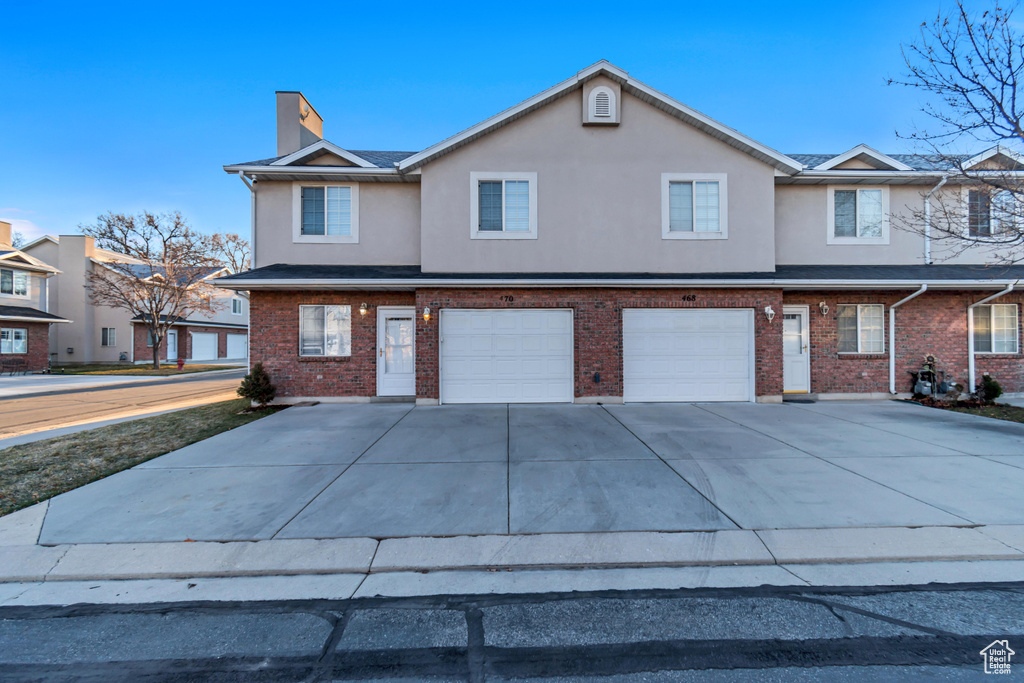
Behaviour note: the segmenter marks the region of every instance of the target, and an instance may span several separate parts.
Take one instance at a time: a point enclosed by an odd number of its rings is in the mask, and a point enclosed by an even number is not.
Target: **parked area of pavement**
[[[790,405],[480,406],[411,407],[405,404],[323,405],[287,409],[0,519],[0,604],[36,604],[53,600],[97,600],[103,592],[139,601],[181,599],[182,580],[216,582],[221,577],[291,578],[286,597],[393,595],[627,588],[642,580],[647,587],[851,584],[946,581],[1015,581],[1024,577],[1024,426],[895,402]],[[566,568],[602,568],[584,578]]]
[[[1022,425],[895,402],[862,403],[557,406],[524,405],[413,407],[407,404],[320,405],[294,408],[169,454],[53,499],[39,538],[44,544],[262,540],[649,531],[778,530],[820,528],[962,527],[1024,524],[1024,429]]]
[[[241,593],[230,603],[210,603],[199,593],[190,602],[158,605],[77,605],[66,607],[0,607],[0,670],[6,681],[68,680],[167,680],[327,681],[365,679],[415,681],[593,681],[805,681],[980,680],[986,677],[983,650],[997,641],[1024,643],[1024,584],[851,589],[792,587],[719,590],[649,590],[480,596],[443,596],[384,599],[249,602]]]
[[[129,377],[41,375],[0,379],[0,448],[68,433],[76,428],[89,428],[122,420],[153,415],[162,412],[236,398],[235,390],[245,373],[244,369],[211,373],[202,373],[172,377]]]

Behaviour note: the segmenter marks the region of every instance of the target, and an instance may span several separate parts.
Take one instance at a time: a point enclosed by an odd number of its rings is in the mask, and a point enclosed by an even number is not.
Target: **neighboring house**
[[[50,312],[49,279],[60,273],[56,268],[12,246],[11,223],[0,221],[0,372],[40,372],[48,369],[51,325],[69,323],[67,319]]]
[[[90,301],[86,274],[108,262],[137,263],[135,258],[96,247],[93,237],[79,235],[63,235],[59,237],[45,236],[25,246],[23,250],[61,268],[51,288],[51,304],[74,321],[50,336],[50,352],[54,364],[152,362],[153,347],[147,327],[125,310],[97,305]],[[248,294],[223,291],[221,308],[215,313],[176,322],[159,346],[160,359],[173,361],[180,358],[190,361],[245,360],[247,353],[248,314]],[[210,279],[224,274],[226,270],[211,270]]]
[[[966,383],[990,372],[1010,392],[1024,391],[1019,292],[1012,290],[1024,267],[984,267],[986,255],[975,250],[934,266],[935,243],[898,225],[942,180],[945,171],[924,157],[882,154],[862,144],[842,154],[784,155],[639,82],[603,60],[510,109],[420,152],[351,151],[322,139],[323,120],[299,92],[278,92],[278,150],[275,158],[227,166],[252,190],[254,270],[219,279],[217,285],[251,293],[251,361],[263,361],[282,401],[406,396],[422,404],[475,402],[780,401],[786,392],[832,396],[880,396],[911,391],[911,376],[931,353],[948,379]],[[1011,153],[996,148],[971,163],[1016,164]],[[968,201],[969,190],[950,183],[931,197]],[[991,229],[989,208],[978,204],[975,230]]]

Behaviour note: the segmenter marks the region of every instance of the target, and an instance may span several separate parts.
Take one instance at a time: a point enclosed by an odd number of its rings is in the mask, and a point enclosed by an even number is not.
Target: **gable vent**
[[[611,106],[609,93],[604,92],[600,92],[596,94],[594,115],[597,117],[611,117]]]

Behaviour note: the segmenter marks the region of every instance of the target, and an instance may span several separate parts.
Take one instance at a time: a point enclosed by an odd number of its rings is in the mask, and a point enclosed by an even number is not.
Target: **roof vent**
[[[584,125],[618,125],[618,111],[616,99],[617,92],[609,87],[603,85],[593,88],[587,95],[586,92]]]

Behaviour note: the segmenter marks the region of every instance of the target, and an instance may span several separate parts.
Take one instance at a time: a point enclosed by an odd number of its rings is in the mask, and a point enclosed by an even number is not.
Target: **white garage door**
[[[247,335],[243,334],[226,334],[226,357],[232,359],[242,359],[247,357]]]
[[[216,333],[192,333],[192,351],[191,360],[215,360],[218,356],[218,342]]]
[[[447,309],[441,311],[441,403],[492,403],[573,402],[573,319],[571,310],[467,310]]]
[[[623,309],[623,344],[624,400],[628,402],[658,402],[750,401],[752,397],[753,312],[749,310],[723,309]]]

